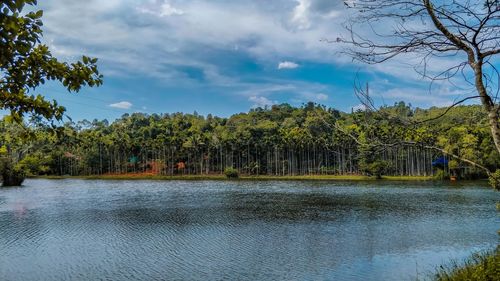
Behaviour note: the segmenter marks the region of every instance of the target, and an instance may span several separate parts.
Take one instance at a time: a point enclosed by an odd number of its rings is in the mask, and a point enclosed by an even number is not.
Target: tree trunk
[[[498,111],[498,109],[494,108],[493,110],[488,113],[489,123],[492,134],[493,139],[498,152],[500,153],[500,115]]]
[[[475,85],[481,100],[481,102],[488,114],[488,119],[492,135],[493,140],[495,144],[497,150],[500,154],[500,116],[499,112],[500,110],[499,106],[495,105],[492,99],[488,94],[483,80],[483,72],[482,70],[483,62],[484,61],[480,60],[476,63],[470,63],[475,73]]]
[[[475,86],[481,100],[482,105],[486,110],[488,114],[489,123],[493,139],[498,152],[500,153],[500,125],[499,116],[500,107],[494,103],[492,97],[488,95],[483,79],[483,69],[485,54],[481,53],[479,46],[475,41],[472,47],[461,39],[454,35],[440,22],[435,13],[432,3],[428,0],[424,0],[424,5],[436,28],[442,32],[442,34],[446,36],[448,40],[460,49],[466,52],[468,59],[468,63],[474,72],[475,78]]]
[[[2,186],[6,187],[17,186],[21,186],[24,181],[24,176],[20,175],[11,174],[7,176],[5,175],[3,175]]]

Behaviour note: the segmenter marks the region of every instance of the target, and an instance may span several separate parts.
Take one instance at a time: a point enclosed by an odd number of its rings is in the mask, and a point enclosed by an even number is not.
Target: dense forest
[[[485,177],[484,171],[471,163],[476,163],[493,171],[500,168],[500,156],[496,150],[489,131],[486,115],[479,105],[459,106],[437,119],[447,108],[418,109],[401,102],[391,106],[385,106],[375,111],[361,111],[346,113],[310,102],[298,108],[286,104],[276,105],[269,108],[258,108],[226,118],[179,113],[150,115],[141,113],[127,114],[111,123],[106,120],[83,121],[67,123],[56,131],[39,119],[20,124],[4,119],[0,124],[0,152],[16,163],[15,168],[29,175],[97,175],[135,173],[159,175],[197,175],[220,174],[229,168],[235,169],[242,175],[362,175],[444,176],[451,175],[467,178]]]

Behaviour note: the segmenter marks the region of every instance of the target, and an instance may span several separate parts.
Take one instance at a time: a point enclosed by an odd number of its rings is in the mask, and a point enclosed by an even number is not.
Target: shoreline
[[[56,180],[71,179],[94,180],[147,180],[170,181],[180,181],[184,180],[201,181],[207,180],[222,181],[442,181],[431,176],[385,176],[380,179],[373,177],[357,175],[349,175],[341,176],[337,175],[285,176],[267,176],[263,175],[259,176],[241,176],[235,179],[230,179],[223,175],[177,175],[173,176],[151,175],[104,175],[82,176],[41,176],[27,177],[30,179],[52,179]]]

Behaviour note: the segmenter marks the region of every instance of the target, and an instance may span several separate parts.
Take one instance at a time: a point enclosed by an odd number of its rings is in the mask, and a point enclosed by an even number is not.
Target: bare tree
[[[378,64],[400,55],[413,55],[421,60],[413,65],[416,71],[432,81],[431,85],[437,81],[445,80],[453,83],[454,79],[461,79],[469,84],[473,90],[469,96],[453,104],[453,107],[467,100],[479,98],[483,107],[487,113],[493,139],[498,152],[500,153],[500,108],[499,99],[500,76],[496,66],[499,61],[497,56],[500,52],[500,0],[352,0],[343,2],[353,14],[346,26],[350,36],[346,38],[337,38],[337,42],[347,43],[350,47],[346,51],[353,59],[370,64]],[[444,57],[449,57],[458,60],[453,66],[434,71],[430,70],[430,64]]]

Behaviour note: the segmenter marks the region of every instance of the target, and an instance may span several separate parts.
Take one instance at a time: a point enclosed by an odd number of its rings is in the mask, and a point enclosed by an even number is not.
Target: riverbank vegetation
[[[6,159],[11,159],[14,167],[30,176],[43,175],[97,176],[124,177],[135,175],[152,176],[203,176],[224,175],[224,171],[232,169],[240,176],[266,176],[283,177],[306,176],[371,176],[436,177],[447,178],[451,175],[460,178],[474,179],[487,177],[483,170],[461,159],[470,160],[493,171],[499,168],[500,160],[488,130],[486,114],[478,105],[456,107],[438,120],[426,122],[419,122],[442,114],[445,108],[419,109],[401,102],[391,106],[381,107],[377,112],[361,111],[346,113],[334,109],[311,103],[296,108],[286,104],[263,108],[258,108],[226,118],[209,115],[175,113],[171,114],[126,114],[113,122],[98,120],[66,123],[54,133],[54,129],[38,119],[20,124],[9,122],[5,119],[0,122],[0,154]],[[366,143],[381,143],[372,146]]]
[[[500,274],[500,248],[498,248],[494,251],[489,253],[476,254],[462,264],[458,264],[456,263],[450,267],[441,267],[436,275],[435,280],[438,281],[488,281],[499,280]]]
[[[212,175],[167,175],[139,174],[135,174],[127,173],[129,174],[109,175],[74,176],[62,176],[48,175],[34,176],[29,178],[44,179],[53,179],[57,180],[62,179],[104,180],[188,180],[186,181],[195,180],[193,181],[201,180],[205,181],[210,180],[218,181],[225,180],[260,181],[344,181],[373,181],[377,180],[390,181],[426,181],[437,180],[433,177],[417,176],[384,176],[380,179],[372,176],[354,175],[315,175],[277,176],[257,175],[253,176],[249,175],[234,177],[230,177],[226,175],[220,175],[216,174]]]
[[[36,95],[32,94],[39,87],[49,81],[55,81],[61,84],[70,92],[77,92],[84,86],[101,86],[103,77],[97,69],[97,59],[83,56],[80,61],[69,63],[59,60],[53,56],[47,45],[40,43],[43,36],[42,28],[43,24],[42,19],[43,11],[32,8],[37,4],[36,0],[11,0],[0,2],[0,111],[8,112],[9,116],[4,119],[13,122],[22,122],[27,118],[61,121],[66,109],[54,100],[48,100],[41,94]],[[10,130],[3,130],[0,142],[0,174],[3,186],[19,185],[23,182],[25,175],[29,170],[19,162],[25,159],[23,151],[30,146],[22,144],[27,138],[18,134],[12,134]],[[26,128],[22,125],[13,125],[13,130]],[[30,128],[30,132],[36,134],[36,130]],[[50,127],[56,127],[51,122]]]

